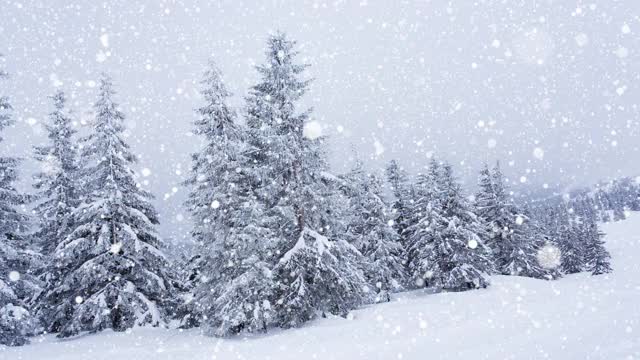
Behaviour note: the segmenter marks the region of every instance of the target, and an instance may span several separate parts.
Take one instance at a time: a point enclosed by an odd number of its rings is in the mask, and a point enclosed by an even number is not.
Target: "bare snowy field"
[[[50,360],[101,359],[186,359],[191,360],[210,359],[324,359],[546,359],[640,359],[640,233],[640,214],[635,213],[626,221],[603,225],[614,269],[612,274],[593,277],[587,274],[572,275],[554,282],[515,277],[495,276],[492,287],[486,290],[430,295],[420,291],[398,295],[393,303],[372,306],[355,311],[350,319],[335,318],[316,321],[300,329],[275,332],[265,336],[225,339],[202,337],[197,330],[183,331],[146,328],[139,328],[126,333],[107,332],[61,341],[52,336],[35,338],[32,345],[15,348],[0,347],[0,359]]]

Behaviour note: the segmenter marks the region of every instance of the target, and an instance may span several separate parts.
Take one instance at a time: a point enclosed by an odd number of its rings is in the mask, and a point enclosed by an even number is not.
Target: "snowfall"
[[[61,340],[50,334],[34,338],[31,345],[16,348],[0,347],[0,359],[50,360],[101,359],[154,360],[171,359],[206,360],[249,359],[299,360],[312,359],[417,359],[640,359],[640,213],[634,213],[625,221],[605,224],[601,227],[606,233],[606,245],[611,253],[614,272],[608,275],[592,276],[588,273],[567,276],[556,282],[517,277],[495,276],[489,289],[456,293],[429,294],[423,290],[399,294],[389,303],[368,306],[353,312],[346,319],[337,317],[314,321],[299,329],[275,331],[265,335],[242,336],[224,339],[203,336],[197,329],[182,331],[174,329],[138,328],[122,333],[109,331]]]

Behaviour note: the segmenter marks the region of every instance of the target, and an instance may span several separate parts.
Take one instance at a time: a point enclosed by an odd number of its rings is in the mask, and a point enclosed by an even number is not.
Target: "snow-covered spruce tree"
[[[440,165],[433,157],[425,174],[418,174],[415,186],[415,199],[410,208],[409,216],[406,220],[407,226],[403,233],[405,237],[405,250],[408,274],[417,287],[432,286],[431,278],[433,273],[437,271],[435,258],[434,245],[439,233],[435,232],[431,224],[436,224],[439,217],[440,205],[438,197],[441,191],[438,187]]]
[[[499,164],[498,162],[491,172],[485,164],[479,175],[479,190],[475,197],[474,212],[487,224],[488,244],[492,251],[496,269],[500,274],[525,276],[539,278],[545,277],[548,273],[538,262],[538,249],[544,245],[544,236],[539,232],[532,219],[526,216],[510,199]]]
[[[561,254],[561,269],[564,274],[571,274],[581,272],[584,268],[585,261],[584,260],[584,230],[581,224],[581,219],[575,216],[573,209],[567,208],[564,203],[555,208],[555,233]]]
[[[517,210],[514,221],[505,238],[500,239],[508,244],[502,247],[505,255],[500,257],[501,270],[503,274],[549,279],[558,277],[557,272],[553,269],[546,269],[540,264],[538,255],[540,250],[547,242],[545,236],[535,224],[534,220]]]
[[[584,219],[583,225],[585,238],[583,239],[584,243],[584,255],[585,269],[589,271],[594,275],[598,275],[611,272],[612,270],[610,263],[610,255],[604,245],[604,234],[598,228],[597,223],[593,217],[589,217]]]
[[[403,243],[405,242],[405,234],[404,233],[408,225],[408,220],[410,216],[411,196],[411,190],[408,181],[406,171],[400,167],[396,160],[391,160],[386,169],[387,180],[391,187],[394,198],[391,209],[393,216],[393,227],[395,228]]]
[[[269,37],[266,53],[267,63],[257,67],[260,77],[259,83],[252,88],[247,99],[247,121],[250,136],[249,142],[255,149],[252,153],[253,168],[260,181],[256,186],[256,195],[259,202],[264,205],[265,216],[260,225],[270,228],[272,234],[262,241],[268,242],[275,285],[272,306],[274,324],[283,327],[297,326],[321,313],[345,314],[363,301],[366,280],[360,267],[362,255],[337,231],[340,227],[334,200],[337,189],[321,178],[328,168],[323,147],[324,138],[313,132],[305,133],[304,128],[311,110],[298,113],[295,105],[308,89],[309,81],[301,78],[306,65],[296,64],[295,42],[288,40],[284,34],[279,33]]]
[[[76,208],[79,203],[79,198],[76,184],[78,171],[77,160],[77,149],[74,144],[73,136],[76,132],[72,127],[72,122],[65,109],[66,98],[62,91],[58,91],[51,97],[54,105],[54,111],[49,114],[50,123],[46,127],[50,144],[34,147],[35,159],[41,163],[41,171],[35,175],[35,187],[38,191],[36,198],[37,203],[34,209],[40,220],[40,230],[34,235],[40,243],[44,254],[51,254],[55,249],[61,240],[65,238],[66,232],[74,224],[68,224],[71,211]]]
[[[266,260],[270,235],[269,229],[262,226],[264,206],[256,201],[253,191],[255,179],[247,154],[250,149],[244,140],[244,130],[237,124],[235,112],[228,107],[227,100],[231,95],[227,90],[215,65],[212,61],[204,74],[201,91],[205,104],[197,110],[199,118],[195,123],[195,133],[203,137],[204,145],[200,152],[192,155],[191,173],[186,183],[190,190],[186,205],[194,220],[193,238],[198,242],[198,260],[194,262],[198,274],[193,285],[193,299],[188,299],[187,307],[192,313],[182,322],[202,323],[208,333],[220,336],[224,336],[243,331],[265,330],[270,320],[271,271]]]
[[[388,206],[382,198],[382,185],[380,179],[372,174],[366,174],[360,161],[355,166],[344,178],[347,196],[350,200],[348,233],[351,241],[364,256],[365,275],[372,288],[376,290],[375,302],[390,301],[390,292],[402,290],[405,279],[405,274],[402,257],[402,247],[398,233],[389,223],[393,218],[388,210]]]
[[[475,288],[484,288],[490,284],[488,275],[494,272],[491,250],[484,243],[486,225],[473,213],[471,205],[462,193],[462,189],[454,177],[452,169],[448,163],[444,163],[441,169],[438,188],[442,190],[439,201],[441,208],[439,223],[434,224],[435,231],[440,232],[434,247],[435,259],[439,264],[436,268],[439,272],[434,272],[435,285],[446,290],[465,290]]]
[[[98,100],[95,104],[95,121],[93,132],[85,138],[81,154],[83,169],[79,180],[83,202],[73,213],[74,228],[56,248],[53,265],[58,275],[43,297],[44,307],[50,309],[47,313],[47,327],[50,332],[59,332],[60,337],[71,336],[85,331],[94,332],[109,328],[119,332],[137,325],[150,324],[156,326],[163,322],[164,306],[169,300],[172,289],[168,261],[160,248],[162,243],[155,230],[155,226],[158,222],[157,213],[150,203],[151,195],[136,183],[132,167],[137,160],[124,139],[124,116],[113,99],[115,93],[110,78],[104,74],[100,80]]]
[[[31,303],[40,290],[41,284],[32,273],[32,269],[41,266],[42,258],[39,254],[28,249],[24,243],[24,239],[15,237],[10,233],[3,233],[0,237],[0,344],[14,346],[28,344],[28,337],[35,334],[40,328],[39,322],[30,309]],[[4,201],[0,201],[0,208],[5,205]],[[1,213],[6,214],[5,208]],[[8,229],[3,226],[3,231]]]
[[[26,242],[21,236],[27,225],[28,217],[16,208],[26,203],[27,198],[18,192],[14,186],[18,176],[17,168],[19,160],[12,157],[0,156],[0,344],[16,346],[28,343],[27,337],[36,331],[37,322],[28,310],[30,301],[37,292],[39,285],[31,273],[31,269],[37,267],[41,258],[35,253],[28,250]],[[0,95],[0,132],[12,125],[11,108],[8,97]],[[0,70],[0,80],[4,80],[8,76],[5,72]]]
[[[417,285],[424,285],[440,289],[455,291],[486,287],[489,283],[488,275],[494,271],[492,262],[490,249],[484,244],[485,234],[485,226],[473,212],[471,206],[463,195],[460,186],[455,180],[450,165],[432,160],[426,175],[419,175],[416,187],[417,198],[413,213],[417,218],[409,229],[409,253],[410,259],[409,270]]]
[[[344,222],[346,226],[347,241],[360,251],[363,247],[365,227],[363,214],[365,205],[367,202],[366,198],[367,182],[367,174],[364,168],[363,162],[357,159],[352,168],[345,174],[339,175],[340,183],[340,188],[346,199],[348,199],[348,205],[347,218]]]
[[[485,163],[479,174],[478,181],[478,190],[475,196],[474,204],[474,208],[476,215],[483,219],[489,228],[487,229],[488,237],[485,243],[491,248],[495,261],[499,260],[501,250],[499,241],[502,231],[501,223],[506,222],[504,218],[504,207],[499,203],[500,199],[497,198],[497,190],[494,186],[494,180],[488,165]]]

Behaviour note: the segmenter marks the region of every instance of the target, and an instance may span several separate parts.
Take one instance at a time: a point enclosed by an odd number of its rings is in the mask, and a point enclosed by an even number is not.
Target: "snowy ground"
[[[57,359],[154,359],[220,360],[235,359],[317,359],[508,359],[640,359],[640,214],[633,214],[627,221],[604,225],[608,249],[612,253],[614,273],[607,276],[574,275],[552,282],[514,277],[495,277],[491,288],[487,290],[430,295],[420,291],[399,295],[394,302],[365,308],[354,312],[353,319],[336,318],[319,320],[299,329],[280,331],[264,336],[223,340],[199,335],[197,330],[184,331],[142,328],[126,333],[107,332],[61,341],[52,336],[35,338],[32,345],[18,348],[0,348],[0,359],[50,360]]]

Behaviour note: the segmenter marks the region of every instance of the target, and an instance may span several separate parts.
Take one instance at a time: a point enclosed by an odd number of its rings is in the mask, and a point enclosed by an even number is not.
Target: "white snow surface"
[[[0,359],[60,360],[93,359],[161,360],[166,359],[210,360],[243,359],[299,359],[385,359],[623,359],[640,359],[640,238],[640,214],[634,212],[628,220],[602,225],[606,235],[606,244],[612,255],[613,274],[593,276],[587,273],[567,276],[557,281],[546,281],[517,277],[495,276],[489,289],[455,293],[430,294],[424,291],[415,291],[396,295],[391,303],[367,306],[354,312],[346,319],[336,317],[314,321],[299,329],[277,330],[265,335],[241,336],[223,339],[202,336],[198,329],[184,331],[155,328],[137,328],[125,333],[105,332],[61,340],[49,335],[34,338],[31,345],[16,348],[0,347]]]

